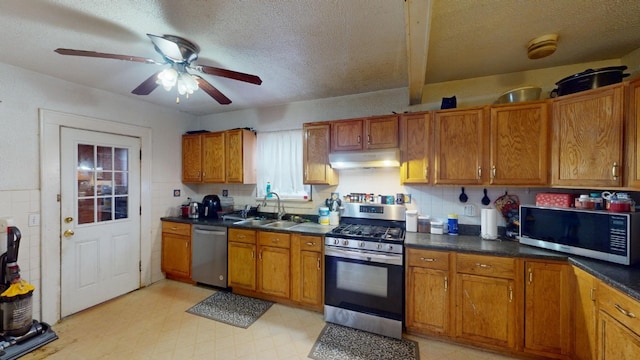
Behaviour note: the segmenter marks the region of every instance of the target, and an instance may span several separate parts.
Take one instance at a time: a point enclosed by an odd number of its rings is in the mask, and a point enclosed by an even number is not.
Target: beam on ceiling
[[[421,103],[425,81],[430,27],[431,21],[431,0],[405,0],[405,26],[407,46],[409,97],[409,105],[416,105]]]

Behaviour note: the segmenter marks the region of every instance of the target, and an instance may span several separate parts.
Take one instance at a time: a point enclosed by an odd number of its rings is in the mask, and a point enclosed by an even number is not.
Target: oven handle
[[[342,258],[346,258],[365,261],[395,265],[403,266],[403,258],[402,254],[381,254],[370,252],[366,252],[354,250],[348,250],[326,246],[325,247],[325,255],[328,256]]]

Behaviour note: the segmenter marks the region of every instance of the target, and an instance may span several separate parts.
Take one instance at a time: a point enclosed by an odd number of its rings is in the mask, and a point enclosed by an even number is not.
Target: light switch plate
[[[468,205],[464,205],[464,216],[472,217],[476,216],[476,211],[475,206],[471,204],[466,204]]]

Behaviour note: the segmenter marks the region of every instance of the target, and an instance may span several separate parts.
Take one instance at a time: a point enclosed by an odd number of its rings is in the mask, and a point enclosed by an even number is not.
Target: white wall
[[[153,159],[157,159],[152,166],[152,213],[151,238],[147,236],[141,240],[150,244],[151,252],[150,269],[142,269],[151,273],[151,282],[164,278],[160,270],[160,219],[176,201],[172,196],[172,189],[182,189],[180,164],[181,134],[194,126],[195,117],[133,99],[81,86],[4,64],[0,65],[0,125],[3,139],[0,143],[0,217],[12,217],[22,233],[22,241],[19,256],[22,277],[36,286],[34,297],[34,318],[40,318],[41,295],[56,296],[52,294],[40,294],[41,281],[47,281],[47,274],[41,274],[41,251],[42,238],[39,226],[28,227],[29,214],[40,214],[40,142],[38,109],[46,109],[151,128],[153,138],[151,151]],[[1,238],[0,243],[7,245]]]

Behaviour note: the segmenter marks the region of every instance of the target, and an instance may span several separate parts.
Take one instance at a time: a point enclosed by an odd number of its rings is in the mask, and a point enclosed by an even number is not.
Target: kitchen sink
[[[292,221],[288,221],[281,220],[277,221],[274,221],[267,224],[262,225],[262,226],[270,228],[280,228],[285,229],[290,228],[296,225],[298,225],[298,223]]]
[[[260,226],[264,226],[275,222],[277,220],[271,219],[247,219],[249,220],[244,220],[233,223],[237,225]]]
[[[317,232],[325,232],[329,231],[327,226],[314,223],[300,223],[291,227],[290,230],[300,231]]]

